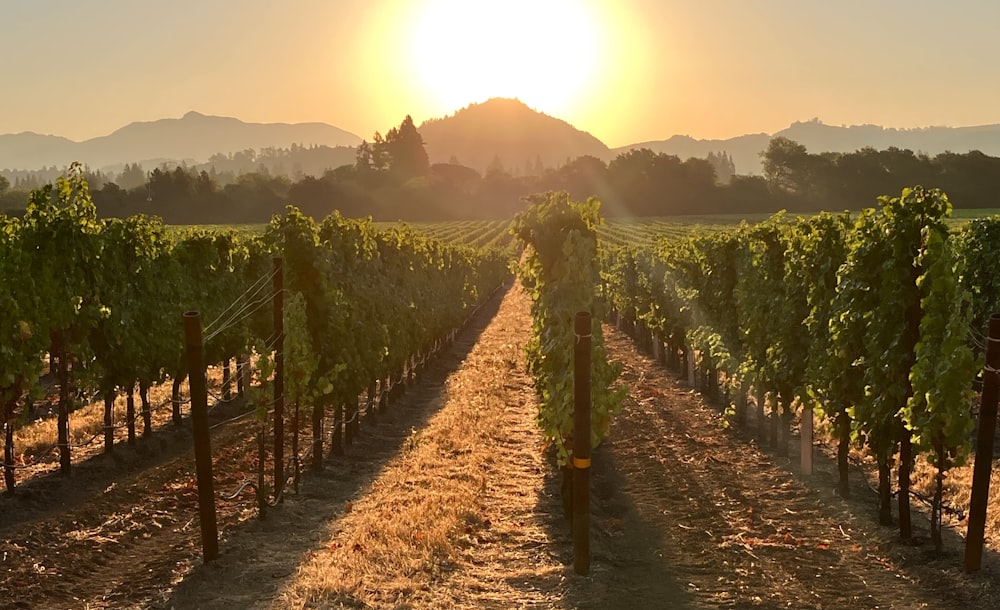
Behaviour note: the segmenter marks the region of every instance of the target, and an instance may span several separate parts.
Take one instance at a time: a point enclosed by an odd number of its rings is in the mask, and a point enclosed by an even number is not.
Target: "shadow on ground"
[[[350,503],[362,496],[388,463],[399,453],[414,430],[420,430],[444,404],[443,388],[447,377],[459,368],[498,309],[506,290],[501,290],[484,305],[457,335],[454,343],[431,362],[416,384],[383,412],[362,422],[360,435],[342,456],[329,456],[324,460],[325,468],[322,472],[304,472],[299,494],[290,494],[282,505],[271,509],[264,520],[253,518],[222,534],[220,558],[208,564],[200,563],[175,583],[155,608],[231,608],[268,607],[271,601],[294,576],[298,565],[311,553],[322,552],[338,517],[350,509]]]
[[[552,451],[546,482],[546,494],[539,500],[538,511],[551,515],[548,523],[552,538],[558,542],[557,552],[567,568],[567,577],[571,579],[564,600],[565,608],[598,609],[667,608],[676,609],[701,608],[678,580],[676,573],[661,550],[668,544],[659,528],[643,519],[638,508],[625,490],[628,474],[620,470],[615,451],[615,443],[628,441],[611,437],[592,452],[590,503],[590,546],[591,554],[589,575],[578,575],[573,571],[574,555],[570,521],[564,516],[563,488],[571,494],[571,486],[564,484],[563,471],[557,467]]]

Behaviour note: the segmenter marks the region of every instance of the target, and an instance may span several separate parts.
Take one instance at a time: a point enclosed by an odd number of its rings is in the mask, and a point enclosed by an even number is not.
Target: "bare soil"
[[[996,582],[997,556],[989,550],[984,570],[972,577],[961,572],[965,545],[955,530],[947,530],[945,554],[936,557],[929,541],[928,516],[915,514],[915,543],[901,544],[896,529],[877,525],[877,498],[868,485],[870,473],[858,465],[852,473],[851,499],[845,500],[835,494],[837,470],[828,448],[817,452],[816,475],[798,475],[798,438],[791,443],[791,457],[778,459],[771,451],[762,451],[748,434],[724,426],[721,412],[637,349],[621,332],[609,330],[609,355],[625,364],[623,380],[631,386],[629,397],[603,453],[608,456],[607,467],[621,483],[616,496],[655,537],[656,554],[671,566],[695,602],[726,608],[1000,608]]]
[[[530,330],[529,301],[517,285],[476,317],[388,411],[362,422],[361,435],[343,456],[329,456],[324,472],[305,472],[299,489],[259,520],[251,493],[220,503],[221,558],[207,565],[201,562],[190,433],[165,427],[133,448],[120,446],[113,457],[91,455],[75,466],[72,476],[42,475],[0,501],[0,608],[999,608],[996,553],[989,549],[983,571],[971,576],[961,573],[963,521],[948,527],[944,555],[931,553],[926,516],[917,516],[917,542],[901,545],[895,529],[876,525],[876,497],[869,490],[864,467],[857,465],[849,501],[835,495],[836,465],[821,451],[814,476],[797,475],[797,455],[779,459],[741,431],[724,427],[720,410],[637,349],[626,335],[605,326],[610,357],[622,362],[629,396],[607,442],[594,452],[592,480],[592,562],[589,576],[574,575],[569,527],[562,515],[561,476],[533,421],[538,406],[522,355]],[[254,472],[256,425],[251,418],[220,427],[213,439],[218,491],[229,492]],[[219,419],[240,412],[235,404],[220,408]]]

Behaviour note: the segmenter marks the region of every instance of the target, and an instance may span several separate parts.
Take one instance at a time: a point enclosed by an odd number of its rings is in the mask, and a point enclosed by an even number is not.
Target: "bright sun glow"
[[[445,108],[452,110],[493,97],[516,97],[531,106],[548,113],[562,115],[574,109],[586,86],[596,81],[602,50],[602,41],[592,15],[580,0],[509,0],[503,1],[463,0],[433,0],[417,16],[406,51],[412,62],[412,71],[427,95]]]

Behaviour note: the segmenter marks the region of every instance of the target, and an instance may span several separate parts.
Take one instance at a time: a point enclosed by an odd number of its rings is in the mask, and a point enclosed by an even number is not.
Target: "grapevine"
[[[559,465],[565,465],[575,442],[589,442],[594,448],[607,436],[613,415],[619,410],[623,397],[623,388],[612,388],[621,368],[607,361],[600,321],[604,318],[604,305],[598,297],[599,277],[596,226],[599,221],[597,200],[584,203],[571,202],[567,193],[552,193],[533,198],[531,207],[514,220],[513,230],[527,248],[519,269],[522,284],[532,297],[533,339],[526,348],[529,370],[535,378],[535,386],[540,398],[538,421],[547,440],[555,445]],[[573,378],[565,373],[572,369],[572,356],[575,339],[573,324],[575,314],[582,310],[592,314],[592,384],[591,439],[573,439]]]

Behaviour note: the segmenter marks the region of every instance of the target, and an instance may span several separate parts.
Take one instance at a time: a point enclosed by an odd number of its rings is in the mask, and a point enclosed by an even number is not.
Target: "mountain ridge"
[[[880,150],[895,147],[933,156],[947,151],[961,153],[977,150],[991,156],[1000,156],[1000,124],[990,124],[958,127],[938,126],[907,128],[895,128],[868,124],[845,126],[828,125],[817,119],[806,121],[795,121],[788,127],[771,134],[747,134],[726,139],[704,140],[676,135],[664,140],[656,140],[611,149],[616,155],[627,150],[645,147],[660,153],[705,157],[709,151],[718,152],[724,150],[732,156],[738,174],[762,174],[760,154],[774,137],[786,137],[803,145],[811,152],[846,153],[869,147]]]
[[[222,117],[189,111],[181,117],[132,122],[108,134],[77,142],[61,136],[31,132],[0,135],[0,168],[27,170],[53,166],[62,167],[76,160],[96,168],[165,158],[196,163],[206,162],[212,154],[237,152],[248,148],[287,147],[294,145],[355,146],[361,142],[361,137],[342,129],[322,122],[296,123],[249,123],[233,117]]]
[[[645,148],[686,159],[726,151],[733,158],[738,174],[758,174],[762,172],[760,154],[774,137],[785,136],[805,146],[811,152],[851,152],[866,147],[884,149],[893,146],[933,155],[947,151],[964,153],[975,149],[992,156],[1000,156],[1000,124],[952,127],[942,126],[895,128],[869,124],[846,126],[827,125],[818,119],[794,122],[773,134],[762,132],[721,139],[700,139],[682,134],[611,148],[596,137],[562,119],[534,110],[518,99],[494,98],[456,110],[453,114],[424,121],[419,128],[432,164],[456,161],[484,173],[498,162],[504,169],[537,173],[540,167],[551,168],[586,154],[608,162],[626,150]],[[0,168],[27,170],[66,165],[76,160],[97,168],[144,161],[168,159],[194,164],[207,162],[209,156],[269,147],[286,148],[294,145],[356,146],[363,140],[355,134],[326,123],[249,123],[237,118],[208,115],[192,110],[177,118],[131,122],[106,135],[77,142],[61,136],[28,131],[0,135]]]

